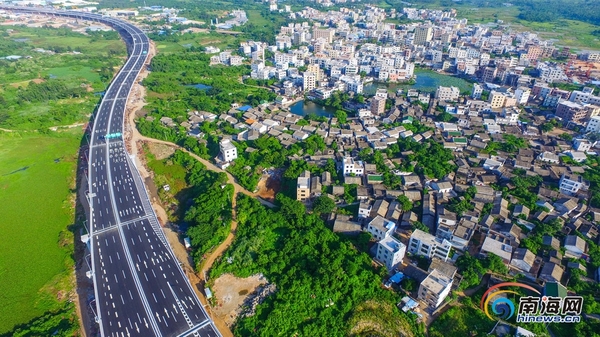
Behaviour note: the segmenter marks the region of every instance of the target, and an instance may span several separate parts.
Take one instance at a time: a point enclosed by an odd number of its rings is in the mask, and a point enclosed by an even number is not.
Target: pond
[[[315,114],[319,116],[329,117],[335,113],[335,108],[326,107],[322,106],[311,101],[306,100],[302,100],[290,106],[290,111],[295,114],[301,116],[305,116],[309,114]]]
[[[196,84],[186,85],[186,87],[192,87],[201,90],[207,90],[213,87],[204,84],[198,83],[200,84]]]
[[[464,91],[471,91],[472,87],[472,84],[462,79],[455,77],[438,73],[436,71],[415,69],[416,83],[412,85],[400,83],[369,83],[364,86],[364,93],[368,95],[374,95],[378,88],[388,88],[388,90],[395,91],[399,89],[415,89],[427,92],[435,92],[438,86],[455,86],[459,88],[461,92]]]

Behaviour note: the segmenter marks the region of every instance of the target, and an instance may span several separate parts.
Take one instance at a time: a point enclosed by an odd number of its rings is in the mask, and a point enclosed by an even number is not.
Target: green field
[[[74,129],[69,132],[47,136],[30,133],[0,133],[0,221],[0,280],[0,334],[8,332],[15,325],[27,322],[47,312],[56,310],[63,305],[57,299],[58,290],[68,291],[72,285],[69,277],[74,264],[71,256],[73,236],[66,228],[74,222],[71,190],[74,186],[74,177],[76,166],[76,155],[82,131]]]
[[[239,47],[239,42],[235,35],[231,34],[211,32],[201,32],[199,33],[186,33],[178,36],[177,41],[157,41],[156,45],[159,53],[173,53],[182,51],[186,49],[186,47],[199,47],[214,46],[222,49],[229,48],[235,48]]]

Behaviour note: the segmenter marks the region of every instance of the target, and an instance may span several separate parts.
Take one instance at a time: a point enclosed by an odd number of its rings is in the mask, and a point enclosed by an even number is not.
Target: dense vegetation
[[[223,241],[229,232],[232,216],[232,208],[233,186],[227,183],[227,177],[225,173],[218,173],[207,170],[205,166],[185,152],[178,150],[171,156],[163,160],[150,159],[148,165],[157,176],[154,181],[169,183],[170,192],[161,191],[161,198],[165,199],[165,194],[174,194],[180,206],[177,212],[179,216],[176,218],[180,224],[185,224],[187,228],[187,234],[190,238],[192,246],[192,254],[197,264],[206,252]]]
[[[381,275],[385,269],[374,269],[368,256],[355,250],[351,243],[330,231],[316,214],[306,214],[305,208],[301,203],[279,194],[277,198],[279,206],[277,211],[267,210],[255,200],[245,196],[240,196],[237,204],[239,225],[235,241],[222,259],[211,271],[211,280],[224,273],[232,273],[239,277],[260,273],[277,286],[278,291],[258,306],[256,315],[240,319],[234,329],[235,335],[271,336],[275,335],[322,336],[345,336],[354,327],[349,324],[350,317],[364,321],[378,321],[380,316],[385,314],[387,319],[397,322],[403,336],[419,336],[422,330],[416,327],[411,318],[400,313],[395,306],[399,299],[398,295],[381,288]],[[379,302],[391,308],[383,312],[379,310],[369,310],[368,300]]]

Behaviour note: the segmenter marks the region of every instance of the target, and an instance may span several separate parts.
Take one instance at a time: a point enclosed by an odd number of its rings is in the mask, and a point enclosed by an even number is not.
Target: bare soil
[[[165,159],[169,157],[174,153],[176,149],[175,147],[163,144],[155,143],[147,143],[148,148],[150,152],[154,155],[157,160],[161,160]]]
[[[217,303],[213,308],[213,312],[230,327],[232,326],[240,313],[241,306],[247,297],[255,291],[257,287],[268,282],[260,275],[254,275],[247,278],[238,278],[230,274],[224,274],[215,280],[212,291]]]
[[[274,202],[276,194],[281,190],[281,184],[282,172],[279,170],[275,170],[266,173],[262,176],[258,184],[257,188],[258,192],[257,191],[258,196],[265,200],[269,201]]]

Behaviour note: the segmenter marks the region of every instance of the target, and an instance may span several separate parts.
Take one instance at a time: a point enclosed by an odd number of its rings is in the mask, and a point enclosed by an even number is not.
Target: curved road
[[[101,22],[113,27],[123,38],[127,44],[129,57],[108,88],[94,117],[89,147],[88,166],[88,200],[90,209],[88,219],[90,232],[88,244],[91,254],[97,321],[102,336],[144,336],[221,336],[210,319],[184,274],[163,234],[139,174],[127,152],[122,138],[124,123],[124,110],[131,88],[146,61],[149,48],[149,39],[140,29],[126,22],[96,14],[71,11],[60,11],[38,7],[24,7],[0,6],[4,9],[27,13],[50,15]]]

